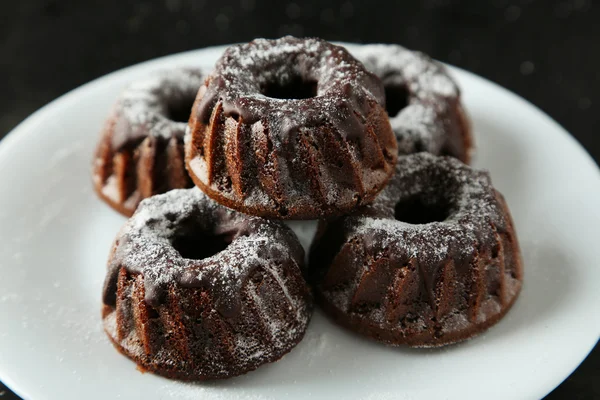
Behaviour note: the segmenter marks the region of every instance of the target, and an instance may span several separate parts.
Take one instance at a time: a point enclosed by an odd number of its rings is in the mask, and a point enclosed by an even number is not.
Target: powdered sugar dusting
[[[224,301],[232,301],[240,295],[235,295],[250,271],[258,267],[263,268],[272,273],[275,279],[284,286],[278,272],[269,265],[274,262],[287,264],[290,260],[298,266],[303,263],[290,249],[290,242],[296,240],[292,233],[280,223],[249,216],[224,208],[208,198],[198,188],[174,190],[142,201],[135,214],[122,229],[113,262],[137,273],[142,273],[149,293],[159,289],[170,283],[185,281],[186,286],[205,281],[211,286],[229,287],[224,294]],[[209,234],[228,234],[233,236],[233,241],[228,245],[227,251],[219,252],[202,260],[194,260],[183,258],[171,243],[175,237],[185,231],[185,225],[195,224],[196,231],[203,231]]]
[[[460,93],[458,88],[443,66],[422,53],[408,50],[398,45],[392,45],[375,44],[357,47],[352,53],[364,64],[366,68],[380,77],[386,87],[405,88],[408,92],[407,106],[396,115],[390,117],[390,122],[398,140],[399,154],[409,154],[419,151],[427,151],[433,154],[440,154],[448,137],[445,125],[445,115],[453,103],[459,101]]]
[[[485,324],[488,318],[496,318],[506,310],[505,298],[514,299],[521,285],[508,272],[518,260],[505,264],[500,236],[513,235],[501,198],[493,187],[488,173],[473,169],[451,157],[438,157],[425,152],[400,157],[396,169],[396,174],[374,203],[328,226],[332,233],[326,233],[317,243],[311,259],[311,271],[316,274],[318,281],[317,289],[339,313],[353,316],[356,325],[371,332],[376,327],[389,337],[404,338],[382,340],[392,344],[419,335],[438,337],[476,330],[474,324]],[[418,207],[427,207],[429,217],[441,209],[441,216],[409,223],[398,219],[407,208],[414,215],[422,212]],[[335,240],[336,235],[341,235],[342,243],[335,259],[322,264],[320,257],[327,257],[327,252],[321,253],[329,241]],[[433,339],[416,341],[417,345],[440,345]],[[511,239],[503,242],[510,258],[515,250],[511,248]],[[474,310],[472,301],[475,296],[481,296]],[[506,284],[503,295],[496,288]]]
[[[247,45],[230,46],[218,62],[215,69],[223,80],[220,84],[228,90],[221,93],[226,101],[242,97],[246,99],[266,100],[271,101],[282,107],[278,111],[283,115],[291,111],[296,115],[300,102],[291,102],[287,99],[272,98],[263,94],[262,90],[267,84],[277,82],[284,84],[298,76],[305,80],[318,82],[317,95],[322,106],[330,107],[332,99],[324,97],[337,86],[351,85],[354,90],[362,91],[371,89],[370,84],[361,89],[357,83],[366,83],[369,77],[368,73],[350,57],[343,47],[335,46],[319,39],[298,39],[291,37],[285,37],[278,40],[256,39]],[[381,96],[380,90],[376,90],[372,95]],[[297,117],[306,119],[307,115],[297,115]],[[327,109],[322,114],[333,110]],[[257,67],[261,72],[257,75]],[[313,108],[319,104],[311,104]]]
[[[215,329],[211,323],[205,325],[204,318],[177,316],[181,311],[171,311],[165,297],[169,293],[179,293],[178,302],[185,304],[188,300],[187,289],[196,289],[211,299],[211,319],[222,319],[231,330],[228,334],[235,345],[230,348],[232,359],[219,356],[218,340],[226,340],[219,328],[215,333],[220,338],[206,343],[201,353],[193,356],[203,359],[184,366],[176,350],[166,346],[151,354],[143,354],[143,346],[136,328],[124,339],[118,341],[113,321],[107,317],[104,322],[107,331],[131,357],[149,360],[164,367],[170,363],[177,369],[181,368],[197,376],[226,376],[236,371],[243,371],[278,358],[292,347],[302,338],[310,317],[310,303],[300,269],[303,264],[303,251],[293,232],[282,223],[249,216],[227,209],[212,201],[197,188],[176,190],[144,200],[136,212],[119,233],[109,268],[104,297],[105,304],[115,307],[116,276],[123,267],[131,274],[143,276],[146,300],[161,316],[173,314],[190,324],[189,329]],[[174,246],[176,238],[186,234],[193,239],[200,232],[207,235],[228,237],[231,242],[224,250],[200,259],[185,259]],[[267,339],[258,334],[255,326],[251,331],[246,324],[262,326],[270,333]],[[216,352],[214,359],[206,359],[206,353]],[[246,328],[234,328],[240,324]]]
[[[187,124],[186,122],[173,120],[170,114],[172,108],[185,104],[191,105],[199,88],[204,82],[204,77],[200,70],[189,68],[178,68],[156,72],[146,78],[135,81],[121,94],[114,107],[117,123],[112,143],[114,148],[119,148],[128,141],[138,137],[153,136],[168,139],[172,137],[183,137]]]
[[[363,193],[374,193],[383,185],[391,170],[392,158],[379,155],[381,162],[372,162],[369,166],[362,152],[371,147],[376,153],[379,148],[382,154],[397,153],[389,129],[372,130],[370,127],[380,122],[385,92],[379,79],[369,72],[343,48],[318,39],[298,39],[289,36],[276,40],[257,39],[247,44],[228,47],[207,80],[206,89],[201,89],[190,123],[197,148],[194,157],[208,159],[199,163],[190,162],[190,171],[197,176],[204,188],[228,199],[237,208],[258,214],[266,214],[260,210],[275,210],[270,216],[305,218],[341,212],[335,209],[346,210],[355,207],[358,200],[363,200]],[[248,147],[260,154],[258,162],[247,153],[248,160],[231,161],[224,157],[223,168],[212,160],[230,150],[218,148],[219,140],[227,143],[228,137],[234,131],[251,132]],[[248,173],[243,182],[250,181],[248,193],[238,190],[226,182],[237,181],[229,170],[237,171],[239,164],[249,165],[259,171]],[[358,176],[353,184],[339,178],[340,168]],[[260,181],[261,173],[269,177],[264,179],[275,182],[273,185]],[[341,153],[336,163],[329,154],[335,151]],[[365,202],[371,199],[364,194]]]
[[[456,97],[460,94],[457,85],[448,75],[443,65],[439,64],[423,53],[409,50],[399,45],[372,44],[358,47],[352,53],[371,71],[375,73],[387,82],[402,86],[408,86],[412,95],[424,100],[432,100],[438,97]]]
[[[494,232],[490,230],[490,224],[501,230],[505,229],[504,213],[498,202],[488,174],[471,168],[454,159],[447,157],[437,157],[427,153],[419,153],[414,155],[400,157],[396,169],[396,174],[374,203],[366,207],[364,216],[350,216],[347,223],[357,235],[362,236],[374,231],[380,233],[374,237],[381,241],[374,247],[385,248],[391,245],[397,246],[399,252],[405,252],[409,258],[416,258],[428,263],[436,264],[447,258],[451,248],[470,252],[474,243],[483,241],[480,231],[492,236]],[[449,213],[443,221],[424,224],[413,224],[396,220],[394,216],[396,205],[414,197],[419,196],[420,201],[447,209]]]

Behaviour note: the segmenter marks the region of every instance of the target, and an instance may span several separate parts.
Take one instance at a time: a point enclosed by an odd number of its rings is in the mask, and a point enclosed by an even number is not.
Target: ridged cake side
[[[93,174],[95,188],[99,196],[116,210],[127,216],[131,216],[141,200],[156,194],[163,193],[171,189],[191,187],[192,183],[185,169],[183,139],[174,137],[168,140],[152,137],[146,137],[140,144],[132,143],[127,147],[115,151],[110,144],[113,133],[111,128],[115,123],[114,119],[109,122],[97,151]]]
[[[255,369],[264,363],[276,361],[288,352],[302,339],[309,316],[308,310],[299,308],[296,299],[306,296],[301,286],[289,285],[289,272],[273,265],[256,271],[241,290],[242,307],[236,318],[226,318],[214,310],[214,300],[209,291],[172,286],[168,291],[164,303],[156,308],[151,307],[145,300],[144,277],[140,274],[129,274],[124,267],[119,271],[116,302],[114,306],[104,305],[103,312],[104,327],[111,340],[120,351],[134,360],[144,369],[171,378],[190,380],[219,379],[242,374]]]
[[[285,38],[278,41],[257,40],[249,44],[228,49],[199,93],[189,122],[190,132],[186,147],[187,167],[196,185],[221,204],[250,214],[273,218],[308,219],[342,214],[373,200],[392,174],[397,155],[396,142],[383,106],[383,93],[380,81],[366,70],[344,49],[319,40]],[[271,97],[266,87],[275,83],[282,86],[293,85],[297,76],[306,86],[314,85],[313,97],[287,99]],[[270,69],[258,68],[266,64]]]
[[[311,297],[301,272],[304,256],[300,245],[292,232],[281,224],[242,215],[218,206],[197,189],[176,190],[144,200],[118,236],[110,258],[103,298],[103,321],[105,330],[118,350],[135,361],[141,368],[167,377],[188,380],[220,379],[242,374],[257,368],[264,363],[276,361],[293,348],[303,337],[311,315]],[[213,250],[211,246],[222,242],[225,248]],[[187,252],[199,252],[194,259]]]
[[[433,156],[416,155],[408,162],[399,161],[397,175],[379,199],[360,214],[321,224],[310,253],[310,271],[318,303],[338,322],[357,332],[387,344],[432,347],[461,341],[479,333],[495,323],[508,311],[521,289],[523,270],[519,247],[513,223],[503,197],[489,185],[489,177],[448,158],[436,160]],[[403,212],[402,207],[394,209],[397,203],[423,193],[424,182],[429,182],[433,192],[451,193],[449,216],[440,218],[441,222],[407,223],[394,218]],[[444,163],[443,169],[431,168],[427,163]]]
[[[191,106],[199,87],[204,83],[204,77],[200,71],[191,69],[175,69],[164,71],[160,71],[130,85],[121,95],[114,106],[102,132],[95,154],[93,166],[93,181],[97,194],[113,208],[127,216],[131,216],[142,199],[177,188],[191,187],[192,183],[185,169],[183,141]]]

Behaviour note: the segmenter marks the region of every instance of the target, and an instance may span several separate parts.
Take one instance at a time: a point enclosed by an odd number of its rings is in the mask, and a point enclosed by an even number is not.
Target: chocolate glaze
[[[167,140],[172,137],[182,139],[185,133],[187,118],[182,121],[173,119],[173,111],[176,110],[176,114],[180,114],[179,109],[184,108],[190,110],[199,88],[204,82],[205,77],[200,69],[182,68],[168,71],[161,71],[146,79],[134,82],[123,92],[114,108],[116,122],[111,140],[112,150],[117,151],[127,146],[135,146],[148,136],[154,136]]]
[[[103,298],[105,303],[114,307],[117,277],[120,269],[125,268],[130,274],[142,274],[144,278],[146,301],[155,308],[163,302],[170,285],[179,285],[190,288],[204,288],[212,293],[216,308],[223,316],[233,317],[240,312],[243,292],[241,288],[255,271],[271,264],[296,268],[303,265],[304,252],[293,233],[283,224],[241,214],[217,205],[197,189],[171,191],[164,195],[143,201],[134,217],[126,224],[117,238],[109,264]],[[230,244],[226,249],[212,257],[199,260],[191,260],[182,257],[172,244],[177,236],[200,234],[206,235],[226,236]]]
[[[190,138],[186,147],[187,167],[194,182],[212,198],[224,205],[250,214],[277,218],[306,219],[342,214],[371,201],[382,188],[392,172],[397,151],[394,137],[383,107],[385,101],[383,87],[379,79],[367,71],[343,48],[318,39],[303,39],[285,37],[277,40],[258,39],[249,43],[228,48],[199,92],[190,120]],[[279,98],[281,93],[297,98]]]
[[[198,89],[204,83],[204,77],[198,69],[174,68],[169,70],[158,71],[131,83],[118,98],[106,123],[96,150],[93,167],[94,186],[99,197],[119,212],[127,216],[131,216],[142,199],[176,188],[191,187],[192,183],[185,169],[184,160],[183,138],[192,104]]]
[[[197,188],[185,190],[176,190],[144,200],[136,212],[119,233],[109,260],[103,295],[103,324],[106,332],[118,350],[138,363],[142,368],[168,377],[190,380],[218,379],[238,375],[280,358],[302,339],[310,318],[311,297],[301,272],[304,252],[293,232],[281,223],[244,215],[220,206],[209,199]]]
[[[334,125],[341,125],[339,130],[345,137],[360,139],[366,130],[364,122],[375,101],[385,105],[384,91],[379,80],[375,75],[364,70],[344,48],[332,45],[320,39],[302,39],[286,37],[278,40],[256,40],[245,45],[232,46],[226,50],[207,81],[207,88],[196,110],[199,119],[207,125],[216,103],[222,102],[225,117],[242,118],[247,124],[252,124],[264,118],[275,115],[282,121],[279,134],[287,136],[301,128],[319,127],[332,116]],[[264,92],[268,84],[284,86],[296,78],[308,84],[316,83],[316,96],[302,99],[283,99],[268,97]]]
[[[318,300],[334,319],[356,331],[388,344],[408,344],[414,346],[437,346],[462,340],[479,332],[499,319],[514,301],[521,287],[522,268],[517,240],[507,207],[501,195],[493,188],[488,174],[471,168],[450,157],[435,157],[425,152],[399,158],[395,176],[374,203],[353,214],[328,223],[322,222],[310,252],[310,278],[315,284]],[[396,219],[404,214],[422,223],[412,224]]]
[[[469,162],[473,146],[470,123],[462,105],[460,90],[444,66],[423,53],[412,51],[398,45],[375,44],[359,46],[351,53],[364,64],[367,69],[377,75],[382,81],[387,95],[388,109],[391,125],[396,135],[399,154],[404,155],[422,151],[426,151],[436,155],[449,155],[457,158],[466,163]]]

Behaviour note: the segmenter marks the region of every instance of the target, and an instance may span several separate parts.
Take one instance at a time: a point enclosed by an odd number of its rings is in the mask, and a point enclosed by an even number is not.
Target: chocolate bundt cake
[[[397,156],[396,141],[384,108],[384,90],[380,80],[370,73],[343,48],[318,39],[301,39],[286,37],[276,40],[258,39],[249,43],[228,48],[199,92],[189,121],[190,136],[186,141],[186,165],[195,184],[216,201],[226,206],[249,214],[282,219],[309,219],[344,214],[372,201],[385,185],[392,173]]]
[[[374,203],[353,214],[328,223],[321,222],[310,252],[309,276],[314,285],[317,300],[327,313],[342,325],[371,338],[387,344],[425,347],[445,345],[466,339],[484,330],[496,322],[508,311],[520,291],[523,273],[518,242],[507,206],[501,194],[493,188],[488,174],[470,168],[452,157],[436,157],[426,152],[398,158],[395,177]]]
[[[108,264],[108,271],[103,294],[103,322],[106,333],[119,351],[133,360],[143,369],[171,378],[194,380],[225,378],[253,370],[265,363],[276,361],[289,351],[302,339],[310,317],[311,298],[302,274],[304,252],[293,232],[282,223],[244,215],[217,205],[196,188],[174,190],[142,201],[134,216],[127,222],[117,237]]]
[[[411,51],[397,45],[376,44],[360,46],[352,52],[365,66],[368,70],[376,74],[383,81],[386,97],[386,108],[398,142],[399,154],[404,155],[424,151],[437,155],[450,155],[468,164],[473,148],[473,142],[470,123],[462,105],[459,88],[447,72],[444,66],[423,53]]]
[[[135,82],[123,92],[117,101],[107,121],[97,148],[93,166],[93,180],[96,191],[102,200],[119,212],[127,216],[131,216],[142,199],[175,188],[191,187],[192,183],[185,169],[184,160],[183,139],[192,105],[199,87],[203,84],[204,78],[199,70],[180,68],[158,72],[145,79]]]

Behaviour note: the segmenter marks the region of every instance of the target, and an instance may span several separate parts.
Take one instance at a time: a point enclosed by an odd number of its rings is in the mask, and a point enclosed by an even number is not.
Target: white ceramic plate
[[[597,166],[565,130],[529,103],[486,80],[457,69],[452,69],[464,92],[464,100],[474,122],[478,151],[475,166],[490,169],[495,184],[505,195],[514,215],[525,262],[525,286],[513,310],[497,325],[483,335],[463,344],[436,350],[416,350],[384,347],[342,330],[316,311],[304,341],[282,360],[241,377],[214,383],[185,384],[138,372],[133,363],[115,351],[102,332],[100,320],[100,295],[108,249],[124,219],[95,197],[90,181],[90,163],[100,127],[119,91],[129,82],[156,69],[178,65],[200,65],[210,69],[223,47],[190,52],[155,60],[116,72],[76,89],[33,114],[0,143],[0,308],[0,378],[21,396],[31,399],[160,399],[181,398],[252,399],[332,399],[541,399],[574,370],[598,340],[600,329],[600,269],[596,245],[600,236],[600,181]]]

